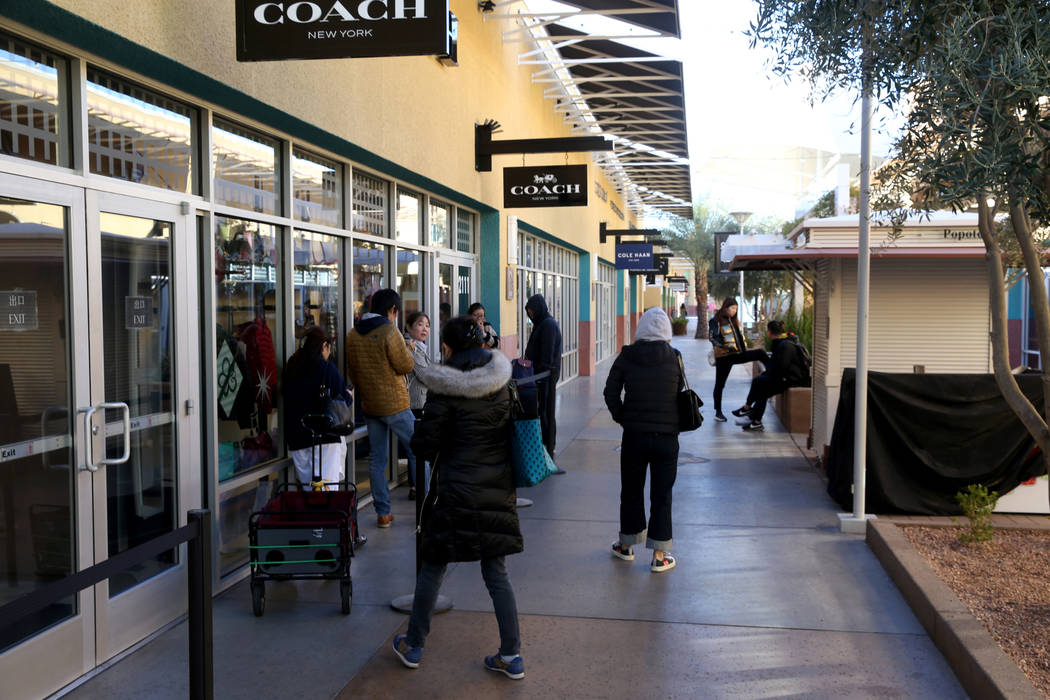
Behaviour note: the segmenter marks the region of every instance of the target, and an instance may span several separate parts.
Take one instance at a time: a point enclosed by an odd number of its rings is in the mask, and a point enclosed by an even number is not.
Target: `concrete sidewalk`
[[[527,678],[519,682],[485,671],[480,660],[498,649],[496,621],[476,563],[451,566],[442,592],[455,600],[455,610],[435,618],[420,669],[406,670],[388,648],[393,634],[406,628],[406,618],[388,608],[389,598],[413,591],[412,505],[401,488],[394,492],[396,523],[390,530],[376,530],[370,508],[360,518],[370,542],[353,562],[354,608],[349,618],[338,613],[338,586],[311,582],[270,584],[265,618],[253,618],[246,582],[215,600],[215,685],[217,698],[549,698],[689,698],[850,697],[965,698],[955,677],[861,537],[839,534],[835,504],[824,494],[824,485],[769,410],[764,434],[743,433],[735,423],[715,424],[710,401],[714,371],[706,362],[707,343],[690,336],[673,341],[682,350],[691,384],[706,402],[704,427],[683,437],[673,508],[676,570],[651,574],[644,549],[631,564],[608,554],[618,530],[619,430],[604,408],[601,392],[610,361],[600,365],[596,376],[577,379],[559,391],[559,464],[569,471],[523,493],[536,503],[520,512],[526,551],[507,560],[519,607]],[[182,623],[73,691],[71,698],[185,698],[187,689],[186,628]],[[725,394],[725,409],[741,405],[749,379],[743,367],[734,369]]]

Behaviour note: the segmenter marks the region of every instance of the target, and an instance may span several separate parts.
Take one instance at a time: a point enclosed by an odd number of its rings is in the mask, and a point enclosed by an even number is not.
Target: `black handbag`
[[[680,353],[676,353],[679,366],[684,386],[683,390],[678,393],[676,398],[679,428],[679,432],[687,432],[695,430],[702,426],[703,418],[700,409],[703,403],[697,394],[689,388],[688,381],[684,371],[684,367]]]
[[[321,396],[325,401],[324,415],[328,423],[325,432],[338,435],[348,435],[354,431],[354,414],[349,402],[343,397],[331,397],[327,386],[321,385]]]

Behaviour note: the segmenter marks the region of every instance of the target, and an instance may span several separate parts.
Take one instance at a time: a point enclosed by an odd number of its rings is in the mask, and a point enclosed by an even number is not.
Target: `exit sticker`
[[[125,296],[125,329],[129,330],[148,329],[153,327],[153,321],[154,313],[152,297],[132,296]]]
[[[0,331],[12,331],[16,332],[38,330],[37,291],[11,290],[9,291],[0,291]]]

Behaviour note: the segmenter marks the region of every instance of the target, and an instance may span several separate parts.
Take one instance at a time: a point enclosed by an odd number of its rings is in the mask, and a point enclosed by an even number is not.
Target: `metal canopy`
[[[566,90],[560,85],[547,89],[547,97],[555,99],[555,111],[563,113],[579,132],[592,133],[598,128],[602,134],[616,137],[616,153],[596,156],[596,161],[608,170],[610,177],[629,193],[630,204],[647,206],[688,218],[692,217],[691,193],[682,63],[603,38],[593,38],[582,32],[553,23],[545,28],[573,90]],[[538,76],[546,76],[551,71],[541,71]]]
[[[619,20],[669,37],[680,38],[680,30],[678,14],[677,0],[558,0],[564,4],[573,6],[585,11],[593,11],[614,17]]]

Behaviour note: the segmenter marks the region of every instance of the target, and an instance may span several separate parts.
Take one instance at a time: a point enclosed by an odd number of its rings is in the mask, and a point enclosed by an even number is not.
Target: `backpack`
[[[798,349],[807,369],[812,368],[812,358],[809,352],[803,344],[799,340],[797,334],[793,333],[788,333],[788,339],[792,341]]]

